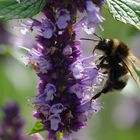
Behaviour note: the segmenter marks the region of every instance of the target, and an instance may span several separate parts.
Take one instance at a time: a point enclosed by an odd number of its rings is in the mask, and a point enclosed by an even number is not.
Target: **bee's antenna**
[[[94,41],[92,42],[97,41],[104,40],[102,38],[95,33],[93,34],[99,39],[95,39],[85,38],[80,38],[80,40],[85,40]]]
[[[102,38],[95,33],[93,34],[101,40],[104,40]]]
[[[95,42],[93,41],[100,41],[98,40],[85,38],[80,38],[80,40],[87,40]],[[95,49],[96,51],[96,46],[95,46],[92,52],[94,54]]]
[[[97,41],[102,41],[103,39],[95,33],[93,34],[99,39],[95,39],[85,38],[80,38],[80,40],[85,40],[94,41],[92,42]],[[94,53],[95,49],[96,51],[97,46],[95,46],[92,53]]]
[[[80,38],[80,40],[87,40],[95,42],[93,41],[100,41],[96,39],[84,38]]]
[[[90,99],[93,100],[94,100],[100,97],[102,93],[103,92],[100,92],[96,94]]]

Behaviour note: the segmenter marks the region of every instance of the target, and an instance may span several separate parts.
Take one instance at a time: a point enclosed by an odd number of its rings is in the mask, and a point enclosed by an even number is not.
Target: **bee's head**
[[[103,39],[99,41],[99,42],[95,47],[93,51],[93,54],[96,49],[97,49],[102,51],[108,55],[111,54],[113,43],[114,42],[110,39]]]

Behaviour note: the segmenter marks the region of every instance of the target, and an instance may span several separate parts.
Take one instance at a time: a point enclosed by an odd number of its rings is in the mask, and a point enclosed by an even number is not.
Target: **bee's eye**
[[[108,42],[106,41],[108,40],[102,40],[104,41],[100,41],[99,45],[98,43],[98,48],[102,50],[106,50],[110,48],[108,47],[110,47]]]

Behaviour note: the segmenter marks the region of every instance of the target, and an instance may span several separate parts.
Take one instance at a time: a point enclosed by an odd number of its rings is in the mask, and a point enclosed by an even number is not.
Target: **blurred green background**
[[[139,90],[133,80],[130,78],[128,85],[121,92],[108,93],[107,95],[103,95],[99,100],[103,108],[100,112],[94,115],[88,122],[88,126],[77,134],[80,140],[140,140],[140,97]],[[13,33],[14,30],[11,24],[3,22],[1,22],[1,26],[5,29],[0,32],[0,106],[11,100],[14,100],[18,102],[21,108],[23,117],[26,122],[25,129],[25,133],[28,133],[31,129],[35,121],[35,120],[32,116],[33,111],[32,102],[33,97],[37,91],[36,89],[37,77],[33,70],[27,67],[20,62],[17,57],[22,57],[18,52],[14,54],[15,49],[11,46],[16,46],[19,39],[24,45],[28,42],[21,41],[21,37],[24,40],[26,39],[18,34],[20,32]],[[140,59],[140,55],[139,53],[140,49],[139,45],[140,41],[140,32],[136,29],[130,25],[126,25],[115,20],[112,17],[105,8],[103,11],[103,16],[105,20],[103,24],[104,32],[98,32],[102,37],[109,38],[117,38],[122,40],[127,43],[130,48],[131,46],[135,53]],[[6,39],[3,43],[4,34]],[[8,41],[10,37],[12,40]],[[30,40],[29,36],[27,40]],[[13,40],[13,36],[15,37]],[[2,33],[5,32],[5,34]]]

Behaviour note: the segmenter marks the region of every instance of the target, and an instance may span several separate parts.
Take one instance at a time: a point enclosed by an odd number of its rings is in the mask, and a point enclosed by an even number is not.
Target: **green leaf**
[[[126,24],[128,23],[135,26],[136,27],[140,30],[140,0],[106,0],[107,2],[107,3],[109,10],[113,15],[113,17],[122,22],[126,23]]]
[[[33,127],[30,133],[29,134],[29,135],[40,132],[45,130],[44,126],[41,121],[42,120],[38,120]]]
[[[4,19],[6,20],[13,19],[28,18],[32,17],[41,11],[45,5],[47,0],[20,0],[20,3],[15,0],[0,0],[0,19]]]

